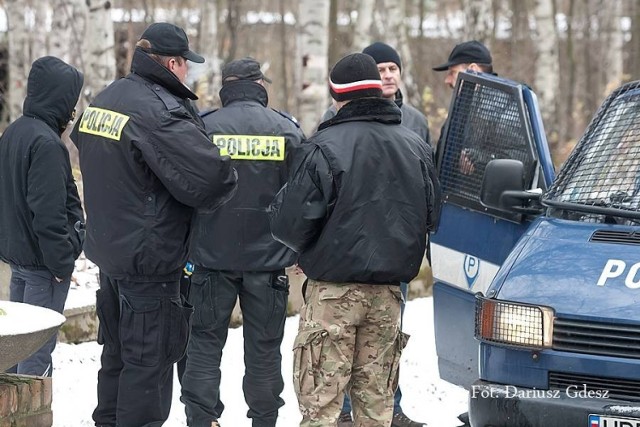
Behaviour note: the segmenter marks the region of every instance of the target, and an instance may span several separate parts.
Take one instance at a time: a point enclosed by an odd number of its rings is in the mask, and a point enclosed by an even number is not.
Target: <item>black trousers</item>
[[[182,401],[185,405],[188,425],[194,427],[210,427],[212,421],[220,417],[224,409],[220,394],[221,371],[220,366],[222,351],[227,338],[230,318],[238,296],[243,317],[245,374],[243,381],[243,393],[249,409],[247,416],[251,418],[253,427],[275,427],[279,408],[285,404],[280,395],[284,387],[281,369],[281,359],[280,347],[283,337],[288,295],[288,282],[277,279],[284,276],[284,270],[272,272],[204,271],[196,267],[191,281],[190,300],[195,310],[191,335],[188,346],[186,367],[182,380]]]
[[[173,282],[136,282],[113,279],[101,273],[100,278],[100,287],[96,295],[96,310],[100,324],[97,341],[104,345],[101,357],[101,368],[98,373],[98,403],[93,415],[96,425],[127,427],[160,427],[168,418],[172,400],[173,364],[185,354],[193,308],[181,302],[178,278]]]

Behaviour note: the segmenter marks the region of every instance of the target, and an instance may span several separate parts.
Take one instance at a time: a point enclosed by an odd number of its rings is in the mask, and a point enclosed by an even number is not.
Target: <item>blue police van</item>
[[[491,75],[460,73],[444,135],[437,149],[437,163],[443,194],[439,227],[431,239],[431,257],[434,280],[434,325],[440,377],[469,390],[469,417],[471,426],[537,426],[640,427],[640,81],[621,86],[606,99],[556,177],[535,95],[527,86]]]

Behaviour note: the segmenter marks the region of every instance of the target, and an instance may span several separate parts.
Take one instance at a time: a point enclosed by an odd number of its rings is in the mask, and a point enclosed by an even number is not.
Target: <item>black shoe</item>
[[[426,424],[416,422],[407,417],[403,412],[397,412],[393,416],[391,427],[422,427]]]
[[[353,427],[353,421],[352,417],[350,413],[341,413],[337,421],[337,427]]]

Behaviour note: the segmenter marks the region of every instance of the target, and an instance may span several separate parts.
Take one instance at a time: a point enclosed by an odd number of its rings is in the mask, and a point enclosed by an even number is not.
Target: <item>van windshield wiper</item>
[[[559,209],[587,213],[599,214],[612,217],[619,217],[636,219],[640,219],[640,212],[636,210],[623,209],[623,199],[615,198],[610,203],[603,199],[593,199],[580,202],[562,202],[550,199],[543,198],[540,203],[544,206]]]

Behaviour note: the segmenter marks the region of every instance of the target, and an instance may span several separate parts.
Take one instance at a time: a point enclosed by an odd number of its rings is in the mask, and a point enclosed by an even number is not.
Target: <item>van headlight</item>
[[[478,295],[476,299],[476,315],[475,336],[478,340],[495,343],[533,348],[542,348],[551,347],[552,342],[554,311],[548,307],[491,299]]]

